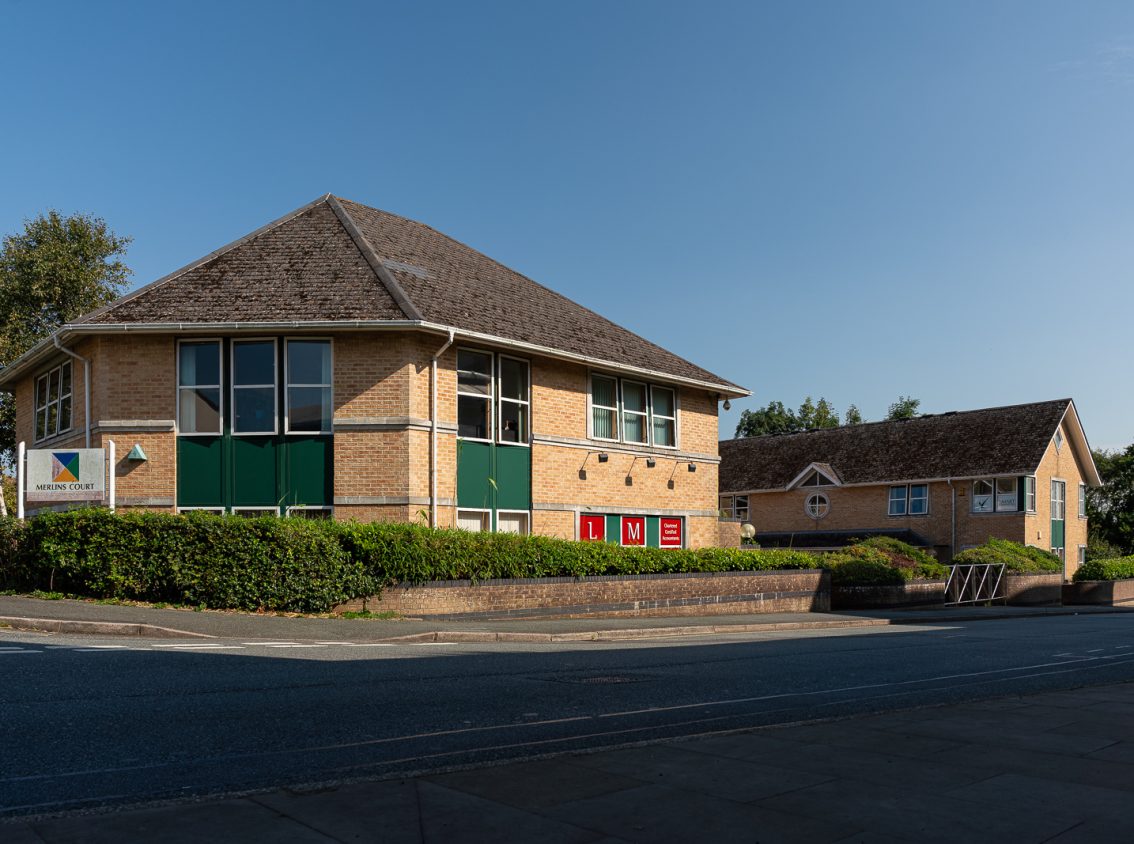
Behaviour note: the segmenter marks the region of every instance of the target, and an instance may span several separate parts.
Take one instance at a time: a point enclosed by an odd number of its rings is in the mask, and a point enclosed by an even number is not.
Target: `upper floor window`
[[[999,477],[1001,478],[977,480],[973,482],[972,512],[977,513],[1006,512],[1019,512],[1018,480],[1014,477]]]
[[[1087,489],[1086,484],[1080,483],[1078,486],[1079,497],[1078,495],[1078,514],[1079,518],[1087,518]]]
[[[817,520],[823,518],[830,511],[830,502],[828,496],[823,493],[815,493],[810,495],[806,498],[804,508],[805,512],[809,517]]]
[[[1025,479],[1025,508],[1027,512],[1032,513],[1036,512],[1036,478],[1033,476],[1027,476]]]
[[[286,430],[290,433],[331,433],[333,429],[333,402],[332,353],[330,341],[323,340],[288,339],[286,343],[285,367],[286,371],[285,411],[286,415]]]
[[[590,397],[591,421],[591,434],[592,438],[671,448],[677,446],[676,425],[676,392],[671,388],[592,373]]]
[[[464,439],[482,440],[521,445],[528,445],[530,440],[530,373],[529,362],[493,353],[461,349],[457,355],[457,372],[458,436]]]
[[[1065,520],[1065,481],[1051,480],[1051,519],[1054,521],[1061,521]]]
[[[178,379],[178,431],[183,434],[221,434],[221,341],[186,341],[179,344]]]
[[[34,440],[39,441],[70,430],[72,426],[72,375],[71,362],[67,361],[36,379],[34,400],[35,410],[35,425]]]
[[[231,349],[232,376],[231,383],[232,430],[234,434],[275,434],[277,430],[276,405],[277,401],[276,356],[276,344],[274,340],[233,341]]]

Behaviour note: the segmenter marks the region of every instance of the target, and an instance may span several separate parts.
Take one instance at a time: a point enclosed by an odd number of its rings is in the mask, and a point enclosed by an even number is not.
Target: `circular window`
[[[829,500],[826,494],[820,493],[816,493],[808,496],[805,502],[805,512],[810,518],[817,519],[821,519],[829,512],[830,506]]]

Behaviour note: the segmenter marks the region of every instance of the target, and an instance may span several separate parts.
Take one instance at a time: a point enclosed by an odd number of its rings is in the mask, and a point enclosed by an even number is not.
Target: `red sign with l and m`
[[[683,546],[682,537],[682,520],[679,518],[666,518],[664,517],[660,519],[660,532],[659,545],[663,548],[679,548]]]
[[[580,515],[580,539],[584,541],[605,541],[605,525],[606,523],[605,516],[599,515],[585,515]]]
[[[621,520],[621,544],[624,546],[646,546],[645,517],[639,517],[623,516]]]

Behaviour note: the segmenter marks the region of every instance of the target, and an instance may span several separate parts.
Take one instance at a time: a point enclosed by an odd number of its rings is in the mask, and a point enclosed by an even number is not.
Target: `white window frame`
[[[532,434],[531,393],[532,393],[531,370],[532,369],[530,360],[509,355],[497,354],[493,363],[493,367],[496,373],[497,410],[496,419],[493,429],[498,445],[530,447]],[[526,393],[527,399],[522,401],[503,397],[502,374],[503,366],[499,364],[501,360],[509,360],[525,364],[527,374]],[[519,405],[527,408],[525,436],[523,440],[515,442],[504,440],[499,426],[503,424],[503,411],[499,406],[505,403]]]
[[[679,442],[678,423],[678,391],[674,388],[661,385],[650,384],[648,391],[649,434],[648,439],[649,443],[652,447],[676,450]],[[673,421],[674,442],[671,446],[655,442],[654,431],[654,418]],[[673,417],[660,414],[655,414],[654,409],[653,394],[655,389],[670,391],[672,397]]]
[[[996,489],[995,478],[982,478],[973,480],[972,485],[972,495],[970,508],[972,513],[977,514],[982,514],[995,513],[996,493]],[[989,509],[977,509],[977,498],[987,496],[989,500]],[[987,484],[989,487],[989,493],[977,493],[977,484]]]
[[[588,433],[591,439],[607,442],[619,442],[621,433],[620,391],[620,382],[617,377],[598,372],[591,372],[588,381],[588,415],[587,419]],[[615,433],[615,437],[600,437],[594,431],[594,408],[606,411],[613,411],[615,418],[612,428]],[[599,378],[614,382],[614,404],[611,406],[595,404],[594,399],[594,378]]]
[[[284,338],[284,376],[282,386],[284,401],[284,435],[305,436],[320,436],[333,434],[334,422],[334,385],[335,355],[333,338],[316,336],[310,337],[299,336]],[[290,416],[290,392],[291,387],[302,388],[328,388],[331,393],[331,415],[329,421],[329,428],[316,431],[291,431]],[[326,342],[329,348],[331,380],[330,384],[300,383],[290,383],[288,345],[293,342]]]
[[[1084,565],[1086,562],[1087,545],[1077,545],[1077,560],[1079,565]]]
[[[805,497],[804,504],[804,511],[808,518],[815,520],[820,520],[826,517],[831,511],[831,506],[829,497],[826,493],[820,492],[811,492]],[[822,499],[824,509],[821,513],[812,511],[811,502],[812,498],[818,498]]]
[[[750,505],[749,496],[745,495],[738,495],[733,497],[732,504],[732,513],[734,518],[743,522],[748,520],[750,516]],[[744,503],[742,508],[740,504],[741,499]]]
[[[461,514],[466,513],[475,513],[480,515],[482,526],[488,525],[478,532],[492,532],[493,529],[492,510],[485,508],[472,508],[458,507],[455,514],[456,524],[456,529],[465,530],[460,525]]]
[[[888,515],[892,517],[904,517],[908,515],[909,505],[909,489],[908,485],[893,485],[889,487],[888,510]],[[895,512],[894,503],[899,500],[894,498],[894,492],[898,490],[902,491],[901,504],[901,512]]]
[[[209,512],[218,515],[226,515],[226,511],[224,507],[208,506],[183,506],[177,507],[176,512],[179,514],[198,511]]]
[[[1025,476],[1025,512],[1030,513],[1036,513],[1036,501],[1037,503],[1036,491],[1037,481],[1036,476]]]
[[[266,514],[279,517],[279,506],[257,505],[234,505],[229,508],[229,515],[253,518],[257,516],[244,516],[245,513],[251,513]]]
[[[491,520],[493,521],[492,531],[499,533],[508,533],[512,535],[527,536],[531,536],[531,511],[527,510],[497,509],[495,512],[495,518]],[[525,520],[524,525],[526,531],[516,534],[511,534],[511,532],[502,531],[498,531],[499,519],[500,514],[509,515],[523,515]]]
[[[618,429],[621,441],[628,444],[643,446],[651,445],[652,433],[652,389],[650,384],[630,379],[618,379],[616,391],[618,407]],[[624,395],[625,384],[629,384],[643,388],[642,392],[644,411],[631,411],[626,409]],[[625,422],[627,414],[642,418],[643,431],[646,435],[645,441],[629,440],[626,434]]]
[[[74,428],[74,370],[70,361],[65,361],[36,377],[33,387],[33,441],[38,443],[69,432]],[[51,376],[58,372],[59,386],[59,393],[53,400],[49,398],[49,391]],[[59,422],[65,399],[69,408],[69,425],[63,429]],[[64,395],[62,389],[64,368],[70,373],[70,391]],[[56,409],[55,431],[47,430],[52,405]],[[39,435],[39,415],[42,410],[44,417],[43,437]],[[42,381],[43,387],[42,396],[44,403],[40,403],[40,385]]]
[[[1055,521],[1062,521],[1066,522],[1066,481],[1058,478],[1051,478],[1051,507],[1050,520]],[[1055,505],[1058,501],[1060,513],[1057,519],[1055,512]],[[1057,485],[1061,492],[1061,498],[1057,499],[1055,493]]]
[[[334,507],[330,505],[296,505],[292,506],[286,506],[284,516],[291,517],[294,511],[318,511],[327,512],[330,518],[333,518]]]
[[[1078,517],[1081,519],[1087,519],[1087,487],[1085,483],[1079,482],[1078,487],[1079,496],[1078,503]]]
[[[493,443],[496,429],[496,395],[497,391],[495,353],[486,349],[470,347],[457,347],[455,373],[456,379],[457,413],[458,439],[468,441]],[[489,395],[461,391],[459,361],[461,351],[477,354],[488,355],[490,368],[488,375]],[[460,414],[459,409],[461,396],[465,396],[488,402],[487,438],[461,436],[459,431],[460,421]]]
[[[990,477],[974,479],[972,483],[972,496],[970,511],[974,514],[992,514],[1017,513],[1021,512],[1019,502],[1019,478],[1015,476],[990,476]],[[985,483],[991,485],[991,509],[983,510],[976,510],[977,484]],[[1009,481],[1013,484],[1013,505],[1009,507],[1000,507],[1000,496],[1010,494],[999,492],[1000,482]]]
[[[233,436],[266,436],[279,434],[279,365],[278,361],[279,347],[276,337],[241,337],[232,339],[229,343],[229,369],[230,375],[229,396],[229,405],[232,409],[230,427]],[[273,384],[246,384],[238,386],[235,382],[235,354],[237,345],[270,342],[272,346],[272,364]],[[272,387],[272,416],[273,422],[271,430],[236,431],[236,391],[243,389],[264,389]]]
[[[912,483],[908,485],[907,502],[907,515],[916,518],[930,515],[930,488],[928,483]],[[924,499],[925,507],[924,511],[919,513],[914,511],[913,503],[915,499],[913,492],[914,487],[924,488],[926,495],[917,497],[920,500]]]
[[[175,425],[178,436],[219,436],[223,434],[225,414],[225,391],[223,387],[223,339],[215,337],[205,338],[187,338],[178,340],[175,367],[174,388],[176,392]],[[216,389],[218,393],[218,431],[201,431],[185,432],[181,430],[180,421],[181,394],[183,390],[193,390],[196,389]],[[191,387],[183,387],[180,383],[180,357],[182,347],[186,345],[200,345],[211,343],[218,345],[218,384],[196,384]]]

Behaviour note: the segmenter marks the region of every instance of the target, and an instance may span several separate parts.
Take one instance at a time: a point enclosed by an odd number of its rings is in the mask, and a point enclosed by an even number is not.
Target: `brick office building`
[[[65,326],[0,374],[0,388],[16,392],[18,438],[32,448],[100,447],[114,439],[120,459],[114,468],[120,507],[248,513],[266,512],[343,519],[427,520],[437,525],[611,540],[656,546],[703,546],[717,543],[717,403],[747,391],[655,345],[425,225],[328,195],[185,267]]]
[[[721,508],[756,527],[760,544],[830,547],[869,535],[894,535],[934,549],[945,563],[956,553],[996,537],[1049,549],[1065,560],[1065,573],[1069,577],[1083,560],[1087,544],[1086,487],[1102,483],[1071,399],[925,416],[909,420],[873,423],[783,435],[721,441]]]

